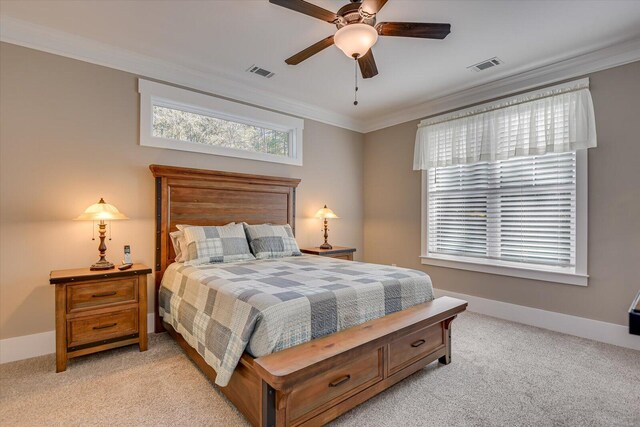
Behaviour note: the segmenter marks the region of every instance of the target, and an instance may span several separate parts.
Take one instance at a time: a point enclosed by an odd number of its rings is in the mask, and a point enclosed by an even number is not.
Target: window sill
[[[421,256],[421,264],[428,265],[486,273],[499,275],[566,284],[581,286],[587,286],[588,282],[588,275],[546,270],[537,270],[517,267],[498,265],[491,265],[479,262],[454,260],[450,259],[431,256]]]

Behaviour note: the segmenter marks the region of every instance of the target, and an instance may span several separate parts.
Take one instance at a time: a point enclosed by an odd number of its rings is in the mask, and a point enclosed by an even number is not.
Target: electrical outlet
[[[397,264],[394,263],[390,265],[393,267],[397,267]]]

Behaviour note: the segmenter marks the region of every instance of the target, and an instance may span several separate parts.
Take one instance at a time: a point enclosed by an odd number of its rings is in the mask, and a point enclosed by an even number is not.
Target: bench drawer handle
[[[344,376],[339,378],[335,380],[328,385],[331,387],[336,387],[350,380],[350,375],[346,375]]]
[[[110,292],[106,292],[95,294],[92,295],[92,298],[98,298],[112,296],[116,295],[117,292],[116,291],[112,291]]]
[[[95,330],[105,329],[113,327],[117,325],[117,323],[112,323],[110,324],[103,325],[101,326],[96,326],[92,328]]]
[[[415,348],[420,346],[424,344],[426,341],[423,339],[416,341],[411,344],[411,346]]]

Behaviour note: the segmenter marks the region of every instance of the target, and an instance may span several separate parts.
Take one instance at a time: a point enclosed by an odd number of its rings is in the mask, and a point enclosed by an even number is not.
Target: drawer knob
[[[330,383],[329,382],[329,387],[336,387],[350,380],[350,375],[346,375],[344,376],[339,378]]]
[[[110,292],[106,292],[95,294],[92,295],[92,298],[100,298],[105,297],[112,296],[116,295],[117,292],[116,291],[112,291]]]
[[[98,330],[105,329],[113,327],[117,325],[117,323],[113,323],[109,324],[98,326],[93,327],[94,330]]]
[[[411,346],[415,348],[420,346],[424,344],[426,341],[423,339],[416,341],[411,344]]]

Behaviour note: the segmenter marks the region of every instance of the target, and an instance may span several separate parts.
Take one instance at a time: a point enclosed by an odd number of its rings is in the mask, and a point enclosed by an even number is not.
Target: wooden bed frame
[[[227,387],[220,387],[221,391],[254,426],[275,426],[322,425],[386,389],[437,359],[445,365],[451,362],[451,321],[468,306],[465,301],[447,297],[442,297],[282,351],[258,358],[244,354]],[[158,292],[163,274],[175,256],[168,234],[176,229],[176,224],[221,225],[231,222],[290,224],[295,232],[295,192],[300,180],[294,179],[151,165],[151,170],[156,180],[156,231],[155,332],[166,331],[175,338],[187,354],[211,380],[215,380],[216,373],[192,347],[172,327],[161,320],[158,310]]]

